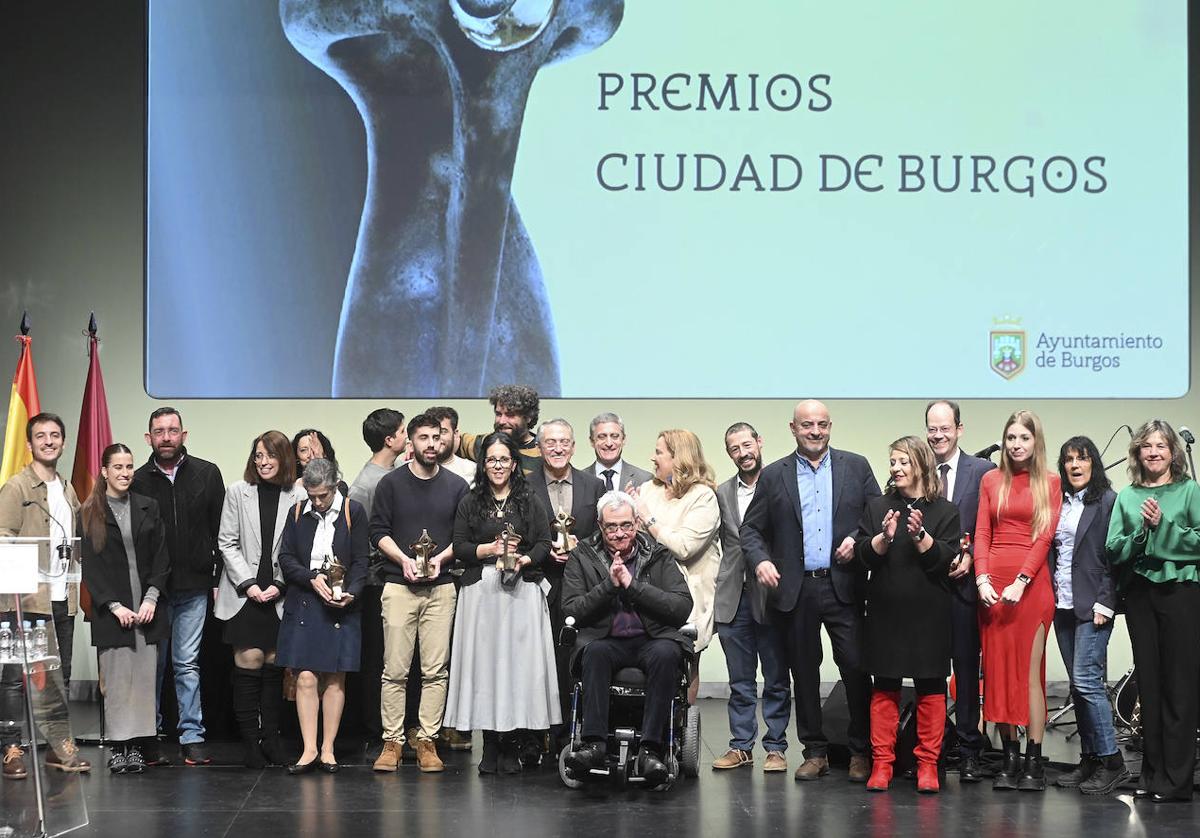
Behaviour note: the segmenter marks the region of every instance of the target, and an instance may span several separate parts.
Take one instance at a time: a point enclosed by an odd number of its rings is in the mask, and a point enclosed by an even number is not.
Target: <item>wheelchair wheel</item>
[[[683,776],[693,778],[699,776],[700,760],[700,740],[701,728],[700,712],[698,706],[692,705],[687,708],[684,728],[681,732],[681,739],[680,768]]]
[[[578,789],[584,786],[584,782],[572,777],[566,764],[566,759],[571,749],[571,744],[567,743],[560,752],[558,759],[558,770],[560,778],[565,786],[572,789]]]

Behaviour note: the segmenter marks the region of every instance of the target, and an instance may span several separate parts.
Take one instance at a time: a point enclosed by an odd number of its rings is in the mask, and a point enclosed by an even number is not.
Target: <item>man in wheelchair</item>
[[[580,779],[594,769],[606,769],[610,690],[615,674],[624,667],[637,667],[645,674],[641,745],[638,754],[638,773],[650,787],[665,783],[669,777],[664,749],[672,702],[679,686],[684,654],[692,652],[692,640],[680,632],[692,609],[692,601],[684,575],[668,550],[637,529],[635,501],[625,492],[609,491],[597,502],[598,532],[578,544],[565,565],[562,594],[564,616],[573,619],[577,634],[571,658],[571,669],[582,677],[582,743],[566,756],[566,766]]]

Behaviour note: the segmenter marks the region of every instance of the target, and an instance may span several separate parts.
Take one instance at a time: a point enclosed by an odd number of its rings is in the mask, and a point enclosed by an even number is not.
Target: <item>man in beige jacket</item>
[[[69,482],[56,472],[65,442],[65,425],[59,416],[41,412],[30,419],[26,427],[27,446],[32,454],[32,463],[0,487],[0,537],[48,537],[57,542],[74,537],[76,516],[80,504]],[[46,766],[72,772],[90,771],[90,764],[81,758],[70,732],[67,698],[75,613],[78,605],[78,584],[65,582],[40,585],[37,593],[22,595],[21,604],[25,621],[43,620],[55,630],[62,667],[48,671],[45,683],[34,695],[35,712],[50,747],[46,751]],[[21,726],[15,720],[0,730],[3,779],[14,780],[26,778]],[[7,665],[0,676],[0,719],[17,720],[23,718],[23,696],[19,666]],[[0,597],[2,618],[16,626],[14,596]]]

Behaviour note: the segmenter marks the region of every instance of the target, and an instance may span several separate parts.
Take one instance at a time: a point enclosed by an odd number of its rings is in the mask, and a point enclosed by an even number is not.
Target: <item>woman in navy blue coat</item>
[[[304,752],[288,770],[292,774],[306,773],[316,768],[332,774],[339,769],[334,754],[334,744],[343,709],[345,673],[359,669],[361,633],[361,620],[357,600],[364,585],[368,563],[369,523],[363,507],[337,491],[337,468],[327,459],[314,459],[305,467],[302,482],[309,499],[288,514],[278,559],[287,589],[277,651],[277,664],[297,671],[296,701]],[[344,581],[337,587],[325,569],[334,557],[345,569]],[[318,708],[321,712],[323,739],[319,753],[317,741]]]

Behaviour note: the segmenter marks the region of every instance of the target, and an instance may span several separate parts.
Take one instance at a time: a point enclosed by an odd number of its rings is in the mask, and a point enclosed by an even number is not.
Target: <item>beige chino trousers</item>
[[[384,740],[402,741],[406,699],[406,686],[416,644],[419,639],[421,682],[418,739],[434,740],[440,728],[445,708],[449,671],[448,665],[457,594],[454,584],[409,586],[393,582],[386,582],[381,596],[384,639],[384,663],[381,692],[381,711]]]

